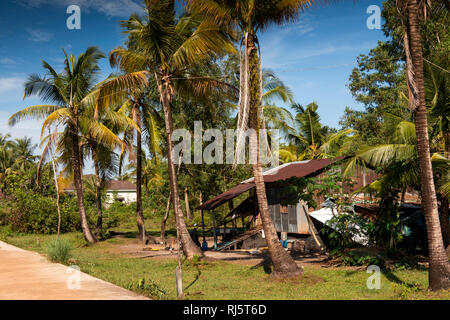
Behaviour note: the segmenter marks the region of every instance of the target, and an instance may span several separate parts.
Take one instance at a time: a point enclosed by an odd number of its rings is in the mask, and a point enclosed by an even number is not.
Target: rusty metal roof
[[[197,208],[198,209],[211,210],[234,198],[247,191],[255,187],[255,183],[244,183],[246,184],[241,183],[221,194],[207,201]]]
[[[265,183],[269,183],[281,181],[294,177],[306,177],[315,175],[320,173],[322,169],[338,161],[343,159],[343,157],[337,157],[339,158],[327,159],[320,159],[303,161],[287,163],[269,170],[263,173]],[[207,201],[196,209],[212,210],[226,202],[255,187],[254,178],[247,179],[234,187],[215,197]]]

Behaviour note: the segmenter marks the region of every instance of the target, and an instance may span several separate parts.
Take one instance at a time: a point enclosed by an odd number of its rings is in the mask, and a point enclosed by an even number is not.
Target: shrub
[[[49,259],[53,262],[57,262],[65,264],[67,263],[71,256],[71,248],[70,244],[67,240],[61,239],[51,241],[47,247],[47,252]]]
[[[372,223],[353,212],[347,212],[336,215],[324,224],[329,228],[322,228],[320,232],[324,235],[326,235],[329,242],[329,246],[332,248],[336,248],[341,249],[354,247],[358,245],[355,241],[355,239],[368,239],[372,227]]]
[[[14,231],[28,233],[32,233],[51,234],[56,233],[58,220],[56,203],[54,198],[44,196],[38,193],[34,193],[16,189],[14,193],[9,200],[5,200],[5,203],[9,208],[3,211],[5,223],[11,225]],[[81,230],[76,201],[71,197],[63,195],[61,203],[61,232],[68,232]]]

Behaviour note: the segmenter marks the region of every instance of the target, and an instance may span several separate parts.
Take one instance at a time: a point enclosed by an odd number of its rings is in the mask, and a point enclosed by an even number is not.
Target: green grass
[[[183,280],[185,299],[223,299],[227,300],[256,299],[444,299],[450,299],[450,291],[432,292],[427,291],[428,280],[427,270],[398,270],[381,276],[381,290],[369,290],[366,286],[367,278],[371,275],[362,270],[347,268],[332,268],[306,267],[303,280],[297,281],[272,279],[265,271],[263,266],[255,268],[245,265],[232,264],[227,262],[217,261],[196,263],[186,262],[183,266]],[[61,238],[70,242],[72,249],[70,263],[78,265],[82,271],[120,286],[154,298],[176,299],[175,272],[176,260],[167,258],[150,259],[134,258],[115,253],[114,249],[117,245],[124,244],[134,240],[113,238],[91,246],[84,246],[83,236],[79,233],[62,234]],[[3,235],[2,240],[25,249],[45,253],[46,245],[54,240],[55,236],[33,235],[9,235]]]

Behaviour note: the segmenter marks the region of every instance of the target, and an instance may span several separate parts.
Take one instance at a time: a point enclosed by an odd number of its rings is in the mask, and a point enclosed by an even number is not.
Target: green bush
[[[35,174],[27,172],[21,175],[17,174],[9,175],[3,182],[3,187],[4,195],[0,201],[0,224],[6,225],[10,225],[14,232],[52,234],[57,232],[58,219],[55,190],[51,183],[46,185],[41,180],[41,188],[36,187],[35,179]],[[76,197],[72,195],[62,194],[60,199],[61,215],[61,231],[66,232],[79,231],[81,228],[77,204]]]
[[[71,248],[70,244],[67,240],[61,239],[57,240],[55,240],[49,243],[47,247],[47,252],[49,259],[53,262],[57,262],[65,264],[67,263],[71,256]]]
[[[20,190],[16,190],[13,201],[7,201],[10,205],[10,209],[6,217],[7,223],[11,225],[14,231],[30,233],[53,234],[57,232],[58,217],[57,212],[57,208],[55,200],[49,197],[42,196],[42,194],[25,192]],[[62,197],[66,199],[60,204],[61,210],[61,232],[68,232],[81,230],[76,202],[69,197]]]

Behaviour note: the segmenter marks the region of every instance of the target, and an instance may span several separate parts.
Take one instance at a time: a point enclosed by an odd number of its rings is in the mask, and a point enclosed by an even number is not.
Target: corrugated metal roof
[[[267,171],[263,173],[265,183],[270,183],[285,180],[294,177],[305,177],[317,174],[324,168],[338,161],[343,159],[343,157],[337,157],[339,158],[327,159],[320,159],[303,161],[287,163]],[[214,209],[224,203],[255,187],[254,178],[251,178],[242,182],[236,186],[221,194],[207,201],[196,209],[210,210]]]

